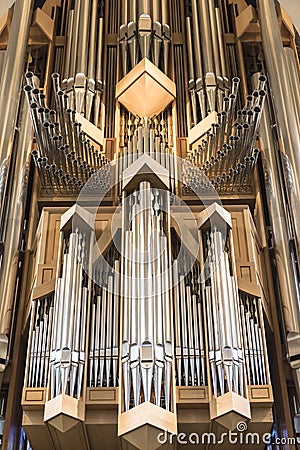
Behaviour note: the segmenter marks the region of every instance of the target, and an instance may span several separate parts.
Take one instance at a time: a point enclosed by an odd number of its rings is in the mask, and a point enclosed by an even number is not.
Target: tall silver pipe
[[[200,20],[201,37],[203,57],[204,71],[206,73],[210,72],[214,73],[214,64],[212,43],[211,34],[208,3],[207,0],[200,0],[198,3],[198,8]]]
[[[221,69],[220,54],[219,49],[218,32],[217,25],[217,21],[215,7],[215,0],[209,0],[208,4],[210,21],[211,30],[212,38],[212,45],[214,57],[215,67],[215,72],[216,76],[222,76]]]
[[[10,33],[7,50],[6,62],[2,76],[0,91],[1,104],[0,109],[0,167],[2,167],[5,160],[9,163],[12,152],[16,121],[19,105],[20,91],[27,49],[27,43],[33,8],[33,0],[17,0],[14,7],[14,11]],[[0,202],[0,218],[2,221],[3,209],[3,197],[7,180],[7,172],[4,181],[4,188],[1,193]]]
[[[72,38],[71,53],[70,62],[69,73],[69,77],[75,77],[76,67],[76,61],[78,42],[79,28],[81,9],[81,5],[82,1],[80,0],[75,0],[74,13],[73,25],[72,30]]]
[[[72,76],[75,74],[70,72],[71,55],[72,47],[73,34],[74,18],[74,10],[70,10],[68,15],[67,34],[67,38],[65,54],[65,58],[64,77],[66,79],[70,77],[68,76]]]
[[[9,334],[10,330],[13,310],[12,307],[14,297],[17,269],[18,271],[18,263],[20,247],[20,243],[28,182],[29,170],[29,160],[33,135],[29,107],[24,97],[23,99],[22,127],[20,133],[16,150],[15,175],[13,179],[11,193],[9,199],[9,204],[6,228],[4,251],[2,259],[0,290],[0,314],[1,320],[0,333]]]
[[[288,71],[276,12],[276,8],[274,0],[258,0],[257,4],[260,23],[261,27],[262,41],[267,69],[269,73],[274,99],[274,105],[278,119],[279,130],[283,142],[284,150],[289,159],[291,166],[293,182],[287,182],[291,204],[291,208],[296,235],[298,252],[298,258],[300,253],[300,147],[300,132],[297,121],[297,114],[295,110],[292,98],[293,94],[290,82],[288,76]]]
[[[2,75],[5,69],[6,57],[7,53],[6,50],[1,50],[0,53],[0,82],[1,84]]]
[[[128,22],[136,22],[136,10],[137,6],[136,4],[137,0],[130,0],[128,3]]]
[[[89,44],[88,65],[88,69],[87,74],[88,78],[94,79],[95,78],[95,74],[96,52],[96,39],[97,19],[98,1],[96,0],[92,0],[91,11],[91,18],[90,29]]]
[[[121,3],[120,9],[121,7],[121,15],[120,13],[121,21],[121,25],[127,24],[128,22],[128,0],[125,0]],[[130,1],[132,0],[129,0]]]
[[[203,75],[202,70],[202,54],[200,40],[199,15],[198,17],[197,1],[196,0],[192,0],[192,16],[193,32],[194,32],[193,36],[195,60],[195,73],[196,83],[201,79]]]
[[[142,14],[146,14],[150,15],[151,13],[150,4],[150,0],[138,0],[138,17]]]
[[[276,249],[275,253],[277,265],[277,270],[287,331],[296,331],[300,333],[299,297],[298,299],[297,284],[292,265],[289,244],[288,227],[285,210],[285,203],[282,194],[282,187],[277,167],[278,167],[276,155],[276,145],[273,138],[272,126],[267,104],[262,112],[260,131],[261,141],[265,158],[266,191],[270,214],[273,224],[273,228],[274,242]],[[256,73],[253,77],[253,85],[256,85],[260,74]]]
[[[154,22],[160,22],[161,18],[161,0],[156,0],[152,2],[152,18]]]
[[[89,29],[90,7],[90,0],[85,0],[81,2],[80,12],[79,29],[77,56],[76,73],[82,73],[86,74],[87,70],[88,47],[89,39]]]
[[[300,127],[300,97],[299,93],[300,89],[299,77],[296,64],[295,53],[293,49],[289,47],[284,47],[284,51],[288,70],[290,83],[292,88],[292,90],[295,95],[291,96],[294,103],[294,107],[297,114],[298,124]]]
[[[225,49],[224,40],[224,36],[222,22],[221,13],[220,8],[215,8],[216,18],[217,29],[219,45],[219,51],[221,67],[221,73],[222,77],[227,76],[227,66]]]

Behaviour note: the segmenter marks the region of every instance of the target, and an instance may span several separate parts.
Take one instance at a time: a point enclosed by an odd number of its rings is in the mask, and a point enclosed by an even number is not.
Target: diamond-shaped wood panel
[[[132,113],[141,117],[151,117],[163,111],[170,102],[172,102],[176,95],[175,83],[170,79],[152,63],[145,57],[141,62],[132,69],[116,86],[116,99]]]

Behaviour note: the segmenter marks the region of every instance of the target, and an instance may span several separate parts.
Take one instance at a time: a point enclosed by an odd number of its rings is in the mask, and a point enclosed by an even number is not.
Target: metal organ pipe
[[[71,42],[71,49],[70,64],[69,68],[70,72],[67,74],[65,74],[66,78],[71,77],[75,77],[76,69],[76,59],[78,43],[79,33],[79,29],[81,10],[80,11],[82,1],[80,0],[75,0],[73,17],[72,34],[71,36],[69,33],[69,39]]]
[[[81,397],[85,360],[86,315],[90,293],[87,277],[82,269],[86,265],[89,257],[89,250],[88,248],[90,237],[84,234],[78,229],[72,231],[67,239],[62,230],[61,235],[64,246],[64,251],[61,275],[57,279],[55,293],[53,327],[50,364],[51,372],[51,383],[50,390],[52,398],[60,394],[67,394],[73,397],[75,396],[79,399]],[[61,258],[59,254],[59,263]]]
[[[136,22],[136,18],[137,4],[137,0],[132,0],[128,2],[128,16],[129,22]]]
[[[283,47],[288,68],[289,78],[292,89],[295,93],[299,92],[300,87],[299,76],[297,69],[295,55],[295,53],[293,49],[289,47]],[[299,95],[293,95],[292,98],[297,116],[299,127],[300,125],[300,102]]]
[[[209,277],[206,281],[204,291],[206,298],[206,308],[208,323],[208,346],[211,375],[214,396],[222,395],[226,392],[235,392],[241,396],[245,396],[244,375],[244,357],[243,348],[241,340],[241,323],[238,311],[239,305],[236,281],[230,271],[229,262],[229,256],[227,252],[224,239],[226,239],[218,229],[212,229],[203,236],[205,253],[207,260]]]
[[[33,135],[29,108],[23,96],[22,131],[19,136],[16,151],[15,170],[16,175],[13,181],[9,201],[11,206],[8,210],[6,222],[5,240],[4,253],[2,257],[1,268],[1,283],[0,288],[2,303],[0,304],[1,318],[1,332],[5,333],[9,335],[13,311],[12,304],[14,296],[16,279],[18,267],[20,246],[20,241],[22,230],[27,192],[30,160],[29,161]]]
[[[122,363],[123,369],[124,403],[125,410],[130,409],[129,394],[132,388],[133,394],[133,405],[137,406],[142,401],[151,401],[153,391],[155,404],[170,410],[171,393],[172,353],[170,324],[165,324],[169,319],[170,313],[169,280],[167,241],[168,237],[164,234],[162,222],[162,194],[156,189],[151,188],[150,182],[141,182],[138,189],[134,193],[129,205],[126,205],[127,226],[125,230],[125,253],[123,263],[124,268],[123,331],[123,354]],[[162,394],[162,382],[164,378],[164,402]],[[128,362],[130,367],[131,381],[128,375]]]
[[[210,26],[209,7],[207,0],[201,0],[198,4],[198,11],[200,23],[201,31],[202,44],[203,60],[204,72],[205,74],[210,73],[214,73],[214,64],[212,42]]]
[[[88,35],[89,30],[90,8],[90,0],[80,1],[80,10],[79,29],[78,40],[77,55],[76,72],[86,74],[87,72],[88,43],[89,42]]]
[[[209,15],[211,27],[211,30],[212,46],[214,58],[215,74],[218,78],[222,75],[221,68],[220,56],[219,47],[219,43],[217,25],[217,21],[215,7],[215,0],[208,0]]]
[[[273,225],[274,242],[276,249],[277,271],[278,275],[286,327],[288,331],[300,331],[299,326],[299,294],[297,286],[297,282],[291,262],[291,256],[289,244],[288,231],[284,202],[278,169],[278,157],[280,157],[280,151],[274,140],[271,121],[268,106],[262,112],[261,123],[259,132],[265,159],[266,193]],[[253,75],[253,84],[256,84],[260,74]],[[278,154],[276,157],[276,150]]]
[[[16,0],[8,43],[6,61],[2,75],[0,93],[0,97],[2,100],[0,114],[0,161],[1,179],[0,200],[0,218],[3,222],[4,194],[6,189],[8,178],[8,170],[13,149],[13,143],[19,105],[19,95],[26,56],[28,36],[33,8],[33,1],[29,0],[25,2],[21,0]]]
[[[269,0],[263,1],[259,0],[257,4],[259,18],[261,26],[262,40],[266,65],[269,73],[274,99],[274,105],[278,119],[280,133],[283,141],[284,151],[288,157],[291,167],[287,172],[287,179],[290,178],[290,182],[286,183],[289,193],[293,222],[297,236],[296,240],[299,257],[300,215],[299,217],[300,203],[299,197],[300,187],[300,135],[297,120],[297,116],[292,99],[293,96],[290,83],[288,76],[288,70],[285,58],[277,17],[275,4],[273,0]],[[281,74],[280,78],[277,74]]]

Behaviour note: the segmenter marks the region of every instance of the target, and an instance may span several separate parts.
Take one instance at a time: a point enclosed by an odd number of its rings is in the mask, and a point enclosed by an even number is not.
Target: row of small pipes
[[[195,124],[206,117],[208,113],[221,108],[223,99],[227,94],[229,90],[228,74],[224,36],[222,17],[222,12],[219,7],[215,7],[215,0],[192,0],[186,3],[186,23],[188,63],[189,88],[191,99],[193,122]]]
[[[238,77],[233,79],[231,94],[223,100],[223,110],[217,114],[218,122],[212,124],[211,128],[207,132],[197,149],[194,149],[190,155],[190,160],[204,171],[209,170],[209,168],[219,160],[230,154],[228,166],[231,167],[231,163],[243,161],[244,157],[252,151],[257,135],[260,122],[262,109],[266,95],[265,87],[266,77],[261,75],[257,86],[253,93],[247,97],[247,101],[243,109],[236,111],[236,103],[239,81]]]
[[[36,87],[33,74],[29,71],[26,75],[27,84],[24,88],[30,109],[31,118],[33,122],[38,149],[33,151],[33,157],[40,177],[41,183],[46,193],[78,193],[85,182],[97,171],[103,171],[103,177],[99,176],[99,183],[106,187],[105,181],[108,160],[91,142],[82,130],[82,125],[75,119],[76,111],[71,108],[69,95],[62,92],[60,84],[60,77],[56,72],[52,76],[57,110],[52,110],[47,107],[44,93]],[[77,97],[77,102],[81,102],[83,97]]]
[[[138,116],[132,115],[128,110],[123,110],[121,115],[120,124],[120,146],[128,145],[128,141],[132,139],[133,135],[137,132],[138,128],[146,126],[150,129],[154,129],[155,136],[159,136],[165,142],[172,146],[173,142],[173,138],[172,133],[173,129],[172,122],[172,116],[170,110],[166,110],[162,112],[156,116],[149,118],[142,118]]]
[[[101,287],[95,283],[93,289],[93,299],[91,309],[90,329],[89,372],[89,386],[94,387],[114,387],[118,386],[119,348],[119,323],[120,319],[119,315],[120,275],[120,263],[118,259],[115,259],[111,272],[107,274],[102,273],[101,266],[93,268],[97,273],[94,278],[101,280]]]
[[[139,60],[145,58],[149,59],[166,73],[168,72],[168,67],[171,37],[169,22],[168,6],[166,0],[156,0],[152,2],[148,0],[130,0],[122,3],[121,8],[121,24],[119,34],[119,39],[122,69],[122,75],[125,76],[131,68],[135,67]]]
[[[176,156],[173,151],[168,145],[168,143],[163,136],[156,133],[156,128],[151,126],[148,122],[144,125],[141,125],[134,129],[133,135],[128,138],[127,146],[123,147],[120,151],[118,157],[118,169],[120,182],[119,187],[121,194],[121,183],[123,171],[127,168],[142,155],[146,154],[150,156],[156,161],[168,170],[171,184],[171,189],[174,193],[175,188],[176,160]]]

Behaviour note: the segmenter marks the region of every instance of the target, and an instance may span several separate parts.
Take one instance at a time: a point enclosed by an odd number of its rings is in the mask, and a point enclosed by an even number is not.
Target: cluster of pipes
[[[223,108],[222,112],[217,113],[218,122],[213,124],[201,141],[197,148],[193,149],[190,153],[188,159],[191,163],[185,175],[186,184],[192,188],[197,186],[204,175],[208,178],[214,187],[221,192],[231,192],[236,188],[240,191],[247,190],[251,184],[254,170],[260,150],[254,147],[261,118],[264,101],[266,96],[265,86],[267,78],[260,74],[256,88],[250,96],[248,94],[246,104],[242,110],[236,110],[237,96],[239,84],[239,78],[233,78],[230,96],[223,99]]]
[[[224,236],[224,233],[217,228],[202,232],[206,263],[205,264],[207,273],[204,291],[206,308],[208,348],[208,357],[211,376],[213,393],[215,397],[222,395],[226,392],[234,392],[242,396],[246,396],[245,383],[245,366],[239,305],[239,299],[236,279],[231,265],[230,256],[230,236]]]
[[[46,193],[74,194],[78,193],[83,185],[97,171],[103,175],[98,177],[99,187],[105,188],[107,177],[107,159],[101,151],[90,140],[82,129],[81,123],[76,120],[76,112],[73,108],[70,96],[61,90],[59,74],[55,73],[52,76],[57,111],[47,108],[45,100],[45,94],[35,86],[33,73],[29,71],[26,75],[27,84],[24,88],[29,106],[38,146],[38,150],[34,150],[32,154],[37,168],[42,186]],[[76,103],[82,103],[83,99],[81,92],[76,97]]]
[[[74,8],[68,11],[66,34],[66,43],[64,59],[64,78],[62,82],[62,89],[69,95],[71,108],[76,104],[76,110],[90,120],[97,126],[99,121],[101,102],[101,98],[103,90],[103,51],[104,43],[103,39],[104,1],[94,0],[75,0],[74,4]]]
[[[161,165],[167,169],[169,173],[171,187],[171,191],[174,192],[175,188],[176,160],[176,156],[172,148],[169,147],[169,143],[165,136],[157,132],[157,128],[154,127],[151,122],[146,121],[135,127],[133,133],[128,138],[127,145],[121,149],[118,155],[118,165],[119,181],[121,181],[123,172],[127,168],[142,155],[146,154],[150,156]],[[121,182],[119,185],[121,190]]]
[[[168,4],[167,0],[157,0],[153,1],[147,0],[127,0],[121,4],[121,24],[119,32],[119,39],[123,77],[127,74],[131,68],[135,67],[140,59],[147,58],[150,60],[166,74],[168,73],[168,66],[171,38],[168,13]]]
[[[240,294],[241,308],[241,314],[243,333],[245,357],[246,364],[247,384],[250,385],[262,385],[270,383],[268,372],[267,374],[267,365],[265,361],[265,354],[264,350],[265,346],[264,339],[265,339],[263,325],[260,299],[242,293]]]
[[[80,397],[82,389],[85,362],[86,328],[88,305],[91,290],[89,286],[88,278],[84,268],[87,267],[89,255],[89,238],[77,228],[66,237],[62,231],[59,252],[59,258],[63,257],[62,266],[58,277],[56,281],[54,305],[53,327],[51,341],[50,371],[51,375],[50,380],[50,394],[51,398],[63,394]]]
[[[157,115],[150,118],[142,118],[131,113],[125,109],[121,112],[120,127],[120,147],[128,146],[128,142],[134,138],[132,137],[136,134],[139,127],[148,126],[149,129],[154,129],[155,137],[160,137],[160,139],[171,147],[173,144],[173,138],[172,134],[173,130],[172,121],[172,111],[169,109],[167,109]]]
[[[229,91],[229,87],[227,66],[222,16],[222,12],[219,7],[215,6],[215,0],[190,0],[190,2],[186,2],[186,25],[187,41],[189,88],[191,99],[193,123],[196,124],[207,116],[208,113],[222,108],[223,99]]]
[[[89,386],[94,387],[114,387],[118,386],[119,349],[119,331],[120,275],[120,263],[119,258],[113,260],[113,266],[110,272],[104,273],[101,265],[94,267],[94,279],[99,280],[99,284],[94,283],[93,292],[93,297],[91,309],[90,326],[89,365]]]
[[[51,336],[53,317],[54,305],[53,301],[54,297],[52,293],[47,297],[39,299],[33,303],[33,307],[31,319],[32,321],[30,349],[29,352],[28,366],[26,372],[28,375],[25,384],[28,387],[46,387],[48,384],[48,374],[51,346]]]
[[[179,386],[204,386],[207,382],[206,369],[205,338],[204,334],[203,307],[201,294],[200,275],[200,266],[196,262],[186,277],[186,268],[184,262],[179,262],[177,258],[173,260],[173,293],[174,315],[174,339],[175,351],[176,383]]]
[[[170,268],[169,229],[170,225],[169,192],[163,192],[151,187],[149,182],[143,181],[127,200],[125,192],[123,194],[122,224],[123,232],[122,250],[123,258],[123,269],[121,283],[121,296],[123,303],[122,343],[121,360],[123,376],[124,407],[125,411],[144,402],[151,401],[167,410],[171,409],[171,383],[173,360],[173,349],[171,337],[171,327]]]

